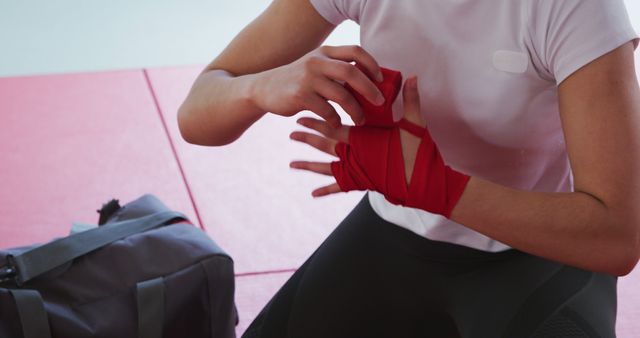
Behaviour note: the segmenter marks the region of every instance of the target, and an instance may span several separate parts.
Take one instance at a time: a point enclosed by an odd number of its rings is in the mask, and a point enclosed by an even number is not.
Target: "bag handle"
[[[47,315],[44,304],[39,292],[35,290],[9,290],[15,300],[22,329],[24,338],[51,338],[51,334]]]
[[[155,228],[162,226],[174,220],[188,220],[186,216],[181,213],[173,211],[163,211],[139,218],[106,224],[95,229],[86,231],[56,240],[20,254],[16,256],[8,255],[7,260],[8,264],[5,268],[13,271],[13,279],[18,287],[30,280],[55,268],[86,254],[123,238]]]

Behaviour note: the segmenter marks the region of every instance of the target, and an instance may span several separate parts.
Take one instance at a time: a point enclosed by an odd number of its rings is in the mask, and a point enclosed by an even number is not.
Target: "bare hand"
[[[283,116],[292,116],[303,110],[310,110],[321,117],[333,127],[339,127],[341,123],[339,115],[327,100],[338,103],[351,117],[356,124],[360,124],[364,118],[361,107],[352,95],[342,86],[346,82],[373,103],[382,104],[385,99],[367,75],[350,63],[354,61],[363,66],[377,81],[383,81],[379,66],[373,57],[359,46],[322,46],[309,53],[290,64],[279,67],[257,74],[252,91],[252,102],[262,110]]]

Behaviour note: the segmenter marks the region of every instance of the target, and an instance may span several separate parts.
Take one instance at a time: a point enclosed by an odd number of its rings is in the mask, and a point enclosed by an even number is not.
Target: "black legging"
[[[449,243],[429,240],[384,220],[375,213],[366,196],[302,266],[293,275],[264,308],[242,337],[283,338],[361,338],[462,337],[466,338],[573,337],[615,337],[616,299],[617,277],[575,268],[512,249],[497,253],[487,252]]]

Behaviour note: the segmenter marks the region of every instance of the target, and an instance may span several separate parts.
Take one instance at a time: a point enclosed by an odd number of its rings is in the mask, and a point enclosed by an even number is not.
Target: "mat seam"
[[[198,222],[201,229],[206,230],[198,209],[193,193],[181,161],[174,143],[166,121],[158,100],[158,99],[150,79],[147,68],[143,68],[142,71],[147,84],[148,89],[150,93],[167,138],[171,149],[177,164],[178,168],[192,205]]]
[[[297,269],[293,269],[270,270],[253,272],[249,272],[239,273],[235,274],[235,277],[248,277],[265,275],[274,274],[292,273],[296,271]]]

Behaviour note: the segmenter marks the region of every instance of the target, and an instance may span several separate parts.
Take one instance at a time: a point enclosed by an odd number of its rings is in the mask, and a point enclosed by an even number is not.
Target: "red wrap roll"
[[[336,152],[340,160],[331,163],[332,172],[342,191],[361,190],[372,190],[382,193],[388,201],[394,204],[417,208],[449,218],[452,210],[457,203],[465,188],[470,177],[451,168],[445,164],[427,129],[416,125],[405,119],[393,123],[392,105],[402,85],[402,77],[399,72],[383,68],[384,81],[376,84],[385,97],[385,103],[380,106],[375,106],[349,86],[345,86],[361,104],[365,117],[365,125],[352,127],[350,131],[348,144],[340,142],[336,146]],[[406,183],[404,162],[399,128],[404,129],[417,137],[421,138],[410,183]]]

